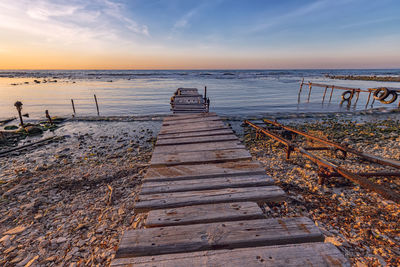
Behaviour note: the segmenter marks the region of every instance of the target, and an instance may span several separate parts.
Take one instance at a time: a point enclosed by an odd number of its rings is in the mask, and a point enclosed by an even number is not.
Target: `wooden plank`
[[[205,122],[200,122],[195,124],[191,123],[183,124],[176,126],[172,124],[168,126],[163,126],[159,132],[164,134],[170,132],[182,132],[193,131],[199,129],[211,128],[222,127],[226,127],[224,123],[221,121],[203,121]]]
[[[178,133],[182,134],[187,133],[191,133],[208,132],[218,130],[229,129],[231,129],[226,126],[218,126],[212,127],[204,126],[204,127],[196,129],[187,129],[189,130],[183,129],[179,129],[179,127],[178,126],[176,130],[169,130],[166,132],[159,132],[159,135],[166,135]]]
[[[170,145],[156,146],[153,152],[153,157],[157,154],[175,154],[181,152],[207,151],[214,150],[238,149],[245,150],[245,146],[240,143],[238,139],[234,141],[227,141],[209,142],[205,143],[183,144],[176,144]]]
[[[226,126],[218,126],[216,127],[206,127],[193,130],[188,130],[180,129],[173,131],[169,131],[165,133],[163,133],[159,132],[159,136],[162,135],[166,135],[170,136],[172,134],[186,134],[191,133],[210,132],[218,130],[232,130]]]
[[[275,202],[284,200],[285,194],[283,190],[276,186],[263,186],[261,187],[231,188],[212,190],[167,193],[151,194],[147,195],[139,194],[138,200],[135,204],[135,212],[145,212],[150,210],[172,208],[207,204],[228,203],[248,201],[264,203],[262,202]]]
[[[230,161],[248,160],[252,158],[249,152],[243,149],[227,149],[225,150],[206,151],[188,152],[180,152],[173,154],[153,154],[150,165],[154,167],[161,166],[170,166],[184,164],[192,164],[215,163]]]
[[[125,257],[157,255],[164,254],[216,249],[230,249],[247,247],[266,246],[298,243],[315,242],[319,242],[324,240],[323,235],[310,219],[302,217],[295,218],[269,219],[262,219],[246,221],[225,222],[177,226],[131,230],[126,232],[123,237],[116,254],[117,258]]]
[[[215,136],[220,135],[226,135],[233,134],[233,131],[229,128],[224,128],[222,129],[211,130],[201,131],[197,131],[185,133],[186,132],[180,133],[173,133],[169,134],[159,135],[158,136],[157,140],[171,139],[180,138],[199,137]]]
[[[309,243],[259,247],[249,248],[242,248],[230,250],[226,249],[220,250],[212,250],[186,253],[168,254],[157,256],[148,256],[129,258],[117,258],[112,261],[111,266],[115,267],[130,266],[140,267],[149,266],[178,267],[196,266],[213,267],[223,267],[228,265],[234,267],[283,266],[287,267],[306,266],[333,267],[351,267],[350,263],[334,245],[330,243]]]
[[[259,162],[244,160],[242,161],[228,162],[211,164],[183,165],[156,167],[151,167],[148,169],[143,182],[174,181],[192,179],[202,179],[218,177],[225,177],[247,175],[265,174],[265,171]]]
[[[163,122],[162,126],[177,125],[182,124],[195,123],[211,121],[220,121],[221,119],[217,116],[208,116],[210,117],[198,118],[194,118],[184,119],[176,121],[163,121]]]
[[[147,217],[145,226],[148,228],[157,227],[183,225],[218,222],[256,219],[260,219],[264,218],[263,212],[256,203],[250,202],[240,202],[238,203],[225,203],[204,205],[181,207],[183,208],[167,209],[150,211]]]
[[[190,137],[185,137],[169,139],[163,139],[157,140],[156,144],[157,146],[170,145],[195,144],[200,143],[204,143],[221,141],[239,141],[239,140],[236,136],[232,134],[227,134],[229,135],[218,135],[210,136]]]
[[[202,190],[206,190],[228,188],[252,187],[257,186],[262,186],[273,185],[275,181],[270,177],[266,175],[254,175],[252,176],[245,176],[223,177],[204,179],[185,180],[177,182],[178,181],[159,182],[147,183],[143,183],[141,189],[141,194],[152,194],[174,192],[197,191]]]
[[[210,112],[208,113],[201,114],[183,115],[175,115],[169,116],[164,118],[164,121],[176,121],[184,119],[197,118],[203,118],[211,116],[216,116],[218,115],[214,112]]]

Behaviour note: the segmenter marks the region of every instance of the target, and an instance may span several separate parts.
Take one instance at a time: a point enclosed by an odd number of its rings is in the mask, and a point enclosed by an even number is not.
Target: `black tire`
[[[352,91],[345,91],[342,95],[341,97],[343,101],[350,101],[353,97],[354,95]]]
[[[375,91],[373,94],[374,99],[378,100],[380,101],[385,99],[389,94],[389,90],[386,88],[380,88],[376,90]]]
[[[387,97],[380,101],[381,103],[386,104],[390,104],[396,101],[398,96],[396,91],[389,91],[388,95],[387,96]],[[391,94],[392,96],[392,98],[388,100],[386,100]]]

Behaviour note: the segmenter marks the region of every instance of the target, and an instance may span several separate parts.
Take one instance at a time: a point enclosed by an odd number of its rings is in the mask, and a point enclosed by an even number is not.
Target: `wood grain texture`
[[[163,121],[162,126],[177,125],[181,124],[194,123],[209,121],[216,121],[221,119],[217,116],[208,116],[206,117],[199,117],[183,119],[178,120],[174,121]]]
[[[165,118],[164,117],[164,121],[176,121],[184,119],[201,118],[203,118],[212,116],[216,116],[218,115],[214,112],[210,112],[208,113],[200,114],[182,115],[175,115],[169,116]]]
[[[239,139],[233,134],[226,134],[222,135],[203,136],[191,137],[187,137],[164,139],[158,139],[155,146],[172,145],[192,144],[201,143],[217,142],[230,141],[235,141],[239,142]]]
[[[144,194],[139,194],[138,202],[135,203],[135,212],[145,212],[150,210],[181,207],[207,204],[228,203],[248,201],[257,202],[273,202],[285,200],[285,194],[283,190],[276,186],[263,186],[261,187],[231,188],[212,190],[207,190],[183,192],[165,193],[142,195]]]
[[[228,249],[248,247],[277,245],[288,244],[312,242],[319,242],[324,240],[323,235],[310,219],[303,217],[295,218],[271,219],[260,219],[256,220],[201,224],[142,229],[132,230],[125,232],[116,255],[117,258],[124,257],[145,256],[184,252],[190,252],[214,249]]]
[[[212,267],[224,267],[228,265],[234,267],[250,267],[273,266],[289,267],[306,266],[331,267],[351,267],[350,263],[335,246],[329,243],[318,243],[311,243],[271,246],[267,246],[251,248],[244,248],[229,250],[216,250],[187,253],[169,254],[157,256],[149,256],[130,258],[119,258],[112,261],[111,266],[117,267],[128,266],[135,266],[139,267],[150,266],[177,267],[197,266]]]
[[[179,125],[175,126],[176,125],[164,126],[162,127],[159,133],[161,134],[176,133],[186,132],[193,131],[204,130],[214,128],[222,128],[226,127],[224,123],[221,121],[211,121],[207,122],[201,122],[194,124],[191,123]]]
[[[238,203],[225,203],[204,205],[181,207],[181,208],[157,210],[150,211],[146,220],[145,226],[148,228],[153,227],[158,227],[182,225],[219,222],[258,219],[264,218],[263,212],[255,202],[240,202]]]
[[[200,137],[204,136],[206,137],[208,136],[225,135],[233,134],[233,131],[229,128],[225,128],[221,129],[211,130],[202,131],[198,131],[183,133],[174,133],[170,134],[158,135],[157,141],[158,140],[162,140],[180,138]]]
[[[150,167],[147,172],[143,181],[144,183],[148,182],[165,181],[196,179],[202,179],[218,177],[226,177],[248,175],[265,174],[265,171],[259,162],[243,160],[241,161],[205,164],[185,165],[181,165],[162,167]]]
[[[238,139],[233,141],[220,141],[203,143],[185,144],[179,144],[159,146],[156,146],[153,152],[153,156],[157,154],[175,154],[181,152],[185,152],[185,153],[189,152],[202,151],[223,150],[230,149],[243,149],[245,152],[245,146],[240,143]]]
[[[206,151],[188,152],[178,152],[174,154],[153,154],[150,165],[154,167],[161,166],[168,166],[190,164],[218,163],[222,162],[233,161],[248,160],[252,158],[249,152],[243,149],[227,149],[225,150]]]
[[[179,192],[192,191],[207,190],[229,188],[234,188],[262,186],[274,185],[274,179],[266,175],[248,175],[244,176],[220,177],[204,179],[182,180],[178,182],[176,181],[157,182],[149,183],[143,183],[141,187],[141,194],[155,194],[160,193]]]

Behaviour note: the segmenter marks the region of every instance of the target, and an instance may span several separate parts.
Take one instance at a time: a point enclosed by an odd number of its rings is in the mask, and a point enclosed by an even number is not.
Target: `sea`
[[[319,83],[365,89],[384,86],[389,87],[400,88],[400,83],[396,82],[357,81],[351,80],[333,80],[324,75],[361,75],[394,76],[400,75],[400,69],[313,69],[311,70],[0,70],[0,119],[6,119],[17,115],[14,103],[20,100],[23,104],[23,114],[28,113],[30,118],[40,119],[45,117],[45,110],[48,110],[51,116],[69,117],[73,114],[71,99],[74,101],[76,116],[96,116],[97,112],[94,97],[96,95],[101,116],[153,116],[170,114],[170,98],[178,87],[195,87],[204,95],[204,88],[207,87],[207,95],[210,99],[210,111],[215,112],[222,116],[240,117],[265,116],[280,114],[304,114],[342,112],[351,112],[374,108],[396,108],[399,100],[392,104],[385,105],[377,101],[366,106],[368,93],[361,93],[357,104],[341,103],[341,94],[345,91],[335,90],[329,103],[330,89],[322,103],[324,88],[313,87],[308,101],[309,87],[304,85],[299,101],[298,94],[301,81]]]

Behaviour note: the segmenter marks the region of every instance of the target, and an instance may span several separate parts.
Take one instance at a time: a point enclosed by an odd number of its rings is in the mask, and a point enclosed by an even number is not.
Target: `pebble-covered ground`
[[[0,256],[0,266],[107,266],[114,255],[123,231],[140,223],[141,218],[133,214],[133,207],[138,187],[147,168],[151,155],[152,148],[160,125],[160,121],[124,122],[113,121],[107,122],[65,122],[53,134],[65,138],[35,149],[21,152],[14,152],[6,157],[0,158]]]
[[[286,161],[286,153],[283,146],[267,137],[255,140],[255,132],[247,128],[245,132],[244,139],[253,156],[265,166],[267,173],[277,180],[277,184],[285,190],[289,196],[288,201],[278,205],[272,206],[272,216],[307,216],[313,219],[326,236],[326,241],[335,244],[350,260],[354,266],[400,266],[400,205],[385,199],[376,193],[364,189],[342,178],[330,178],[324,186],[318,185],[317,166],[297,153],[292,153],[290,160]],[[328,119],[305,123],[291,123],[293,127],[341,143],[345,143],[354,148],[383,157],[400,160],[400,122],[395,120],[384,120],[372,122],[356,122],[349,120]],[[312,152],[331,161],[331,162],[356,171],[369,172],[381,170],[397,171],[390,167],[383,168],[375,164],[363,161],[360,165],[360,158],[350,155],[345,161],[332,157],[331,152],[316,152]],[[400,178],[391,178],[371,179],[371,181],[390,187],[398,194],[400,193]],[[302,146],[317,146],[302,138],[297,138],[293,140]]]

